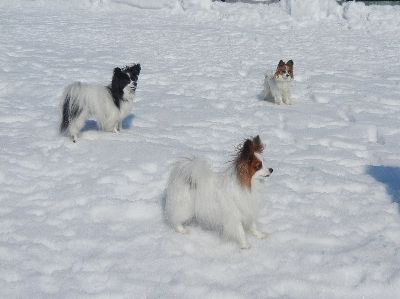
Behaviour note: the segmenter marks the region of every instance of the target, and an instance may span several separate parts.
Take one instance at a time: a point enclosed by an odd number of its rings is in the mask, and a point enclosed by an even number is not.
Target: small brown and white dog
[[[272,76],[266,73],[264,80],[264,99],[274,99],[275,104],[279,104],[284,103],[290,105],[292,104],[291,95],[291,84],[294,78],[293,67],[294,64],[292,60],[287,61],[286,63],[282,60],[280,60],[274,75]]]
[[[239,244],[241,249],[245,249],[250,247],[246,237],[246,230],[259,239],[265,238],[266,234],[257,229],[257,216],[259,208],[260,183],[272,174],[273,169],[264,167],[262,154],[264,147],[259,136],[245,140],[238,148],[238,152],[232,164],[226,172],[214,172],[206,161],[195,158],[179,161],[171,171],[166,191],[165,210],[165,215],[168,222],[179,233],[189,233],[185,226],[194,220],[194,221],[204,228],[217,231],[224,237],[235,240]]]

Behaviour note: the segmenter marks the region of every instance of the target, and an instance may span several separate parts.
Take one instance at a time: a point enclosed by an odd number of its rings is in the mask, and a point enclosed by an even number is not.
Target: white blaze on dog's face
[[[293,66],[294,64],[292,60],[290,60],[286,63],[282,61],[284,60],[280,60],[279,62],[274,76],[276,80],[280,81],[289,82],[293,80],[294,79]]]
[[[262,154],[260,153],[255,152],[254,155],[256,159],[255,166],[255,170],[256,170],[253,176],[254,179],[264,179],[272,174],[273,170],[274,169],[266,167],[264,162]]]
[[[125,67],[123,70],[124,73],[127,74],[130,80],[128,86],[130,90],[130,92],[135,92],[136,90],[138,78],[139,74],[140,74],[141,68],[140,64],[133,64],[133,65]]]

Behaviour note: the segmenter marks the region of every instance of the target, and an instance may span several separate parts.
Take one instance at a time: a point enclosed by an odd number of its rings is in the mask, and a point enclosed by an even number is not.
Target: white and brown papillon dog
[[[170,175],[166,192],[165,207],[165,215],[168,222],[177,232],[184,233],[188,232],[186,225],[194,221],[204,228],[217,231],[224,237],[235,240],[243,250],[250,247],[246,237],[246,232],[250,232],[256,237],[262,239],[267,235],[257,229],[257,216],[259,209],[260,183],[272,174],[273,169],[264,167],[262,154],[264,147],[259,136],[254,138],[248,139],[238,147],[236,156],[228,170],[221,172],[216,172],[212,170],[206,161],[196,158],[182,160],[175,165]]]
[[[122,127],[122,121],[129,113],[133,105],[138,78],[141,70],[140,64],[134,64],[121,69],[118,67],[114,69],[111,85],[107,86],[98,85],[79,82],[74,82],[66,87],[62,96],[62,118],[60,128],[60,133],[65,133],[71,137],[75,143],[79,133],[84,126],[87,120],[91,117],[95,118],[99,126],[103,130],[113,132],[118,132]]]
[[[294,64],[292,60],[287,61],[286,63],[282,60],[280,60],[274,75],[266,74],[264,80],[264,96],[266,100],[271,99],[277,104],[284,103],[290,105],[292,104],[291,93],[291,85],[294,78],[293,67]]]

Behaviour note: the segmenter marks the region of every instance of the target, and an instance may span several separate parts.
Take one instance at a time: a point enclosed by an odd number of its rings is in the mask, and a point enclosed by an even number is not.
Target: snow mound
[[[290,15],[294,18],[300,20],[318,20],[333,16],[336,17],[340,16],[342,12],[342,7],[334,0],[310,0],[306,1],[302,0],[281,0],[281,5],[287,12]]]
[[[209,10],[211,7],[212,1],[210,0],[180,0],[179,2],[181,3],[182,7],[184,10],[191,9],[204,9]]]
[[[157,9],[170,8],[174,8],[176,5],[177,1],[175,0],[95,0],[100,3],[100,4],[104,2],[122,4],[137,8],[148,9]]]
[[[182,10],[195,9],[207,9],[207,10],[211,8],[212,0],[88,0],[93,4],[97,3],[101,5],[104,4],[108,5],[117,4],[121,4],[136,8],[149,9],[178,9]]]
[[[363,3],[350,2],[352,3],[348,3],[344,4],[343,9],[343,18],[350,22],[348,23],[354,24],[358,23],[358,24],[367,22],[368,21],[368,17],[370,12],[367,6]]]
[[[51,1],[47,0],[5,0],[0,2],[0,7],[5,7],[18,5],[21,6],[26,6],[26,4],[33,5],[51,7],[60,7],[62,6],[92,8],[114,8],[123,6],[140,9],[168,9],[173,10],[178,9],[178,10],[201,9],[210,9],[212,4],[212,0],[71,0],[67,1],[59,0],[55,0]]]
[[[350,28],[356,29],[363,28],[369,25],[376,27],[383,28],[390,30],[396,31],[400,24],[400,18],[398,17],[400,12],[400,6],[381,5],[383,6],[371,5],[366,5],[360,2],[349,2],[344,4],[343,5],[343,19],[347,21]]]

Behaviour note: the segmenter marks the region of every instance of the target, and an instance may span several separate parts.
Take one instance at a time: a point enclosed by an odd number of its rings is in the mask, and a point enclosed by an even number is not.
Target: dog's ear
[[[286,64],[292,67],[294,65],[293,60],[289,60]]]
[[[114,72],[113,70],[114,75],[119,76],[123,73],[121,69],[118,67],[114,68]]]
[[[259,136],[258,134],[257,136],[253,138],[253,142],[254,150],[255,152],[262,153],[264,149],[264,145],[263,145]]]
[[[138,63],[139,64],[135,64],[130,67],[131,72],[135,75],[138,76],[140,73],[141,69],[141,65]]]
[[[254,148],[252,140],[248,139],[247,138],[243,144],[241,151],[240,158],[241,161],[250,161],[254,154]]]
[[[280,60],[278,64],[278,67],[281,67],[285,65],[284,61],[282,60]]]

